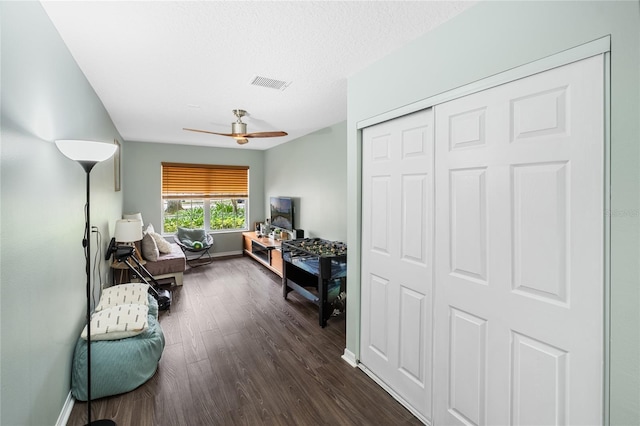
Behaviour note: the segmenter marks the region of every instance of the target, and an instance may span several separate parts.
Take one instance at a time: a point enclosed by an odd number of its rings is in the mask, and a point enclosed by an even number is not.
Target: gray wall
[[[282,145],[277,146],[265,152],[265,199],[268,209],[269,197],[276,196],[289,196],[294,198],[296,208],[294,220],[294,227],[305,230],[305,237],[318,237],[330,240],[346,241],[347,230],[346,216],[346,122],[345,121]]]
[[[265,214],[264,183],[264,151],[245,149],[235,149],[142,142],[125,142],[123,150],[126,161],[123,166],[124,213],[141,212],[145,225],[152,223],[157,232],[161,232],[162,205],[161,200],[161,162],[169,162],[226,165],[245,165],[250,167],[249,176],[250,195],[249,204],[249,223],[264,221]],[[242,241],[241,232],[234,231],[214,234],[214,255],[242,253]]]
[[[63,156],[52,141],[62,138],[92,139],[107,142],[120,138],[102,104],[81,72],[38,2],[0,2],[1,48],[1,94],[0,207],[0,363],[0,425],[54,425],[60,413],[70,389],[71,364],[74,345],[84,324],[86,308],[84,258],[81,242],[84,234],[85,172],[79,165]],[[91,174],[91,220],[103,236],[103,248],[122,209],[121,192],[114,192],[114,163],[112,159],[96,166]],[[101,276],[109,269],[103,262]],[[96,242],[94,233],[93,250],[95,254]]]
[[[611,206],[613,210],[611,225],[611,339],[610,416],[611,424],[627,425],[640,424],[640,353],[639,216],[639,131],[640,5],[636,2],[503,2],[483,1],[435,30],[348,79],[348,197],[349,291],[347,315],[347,349],[357,354],[359,338],[360,190],[360,145],[357,123],[460,86],[611,34]]]

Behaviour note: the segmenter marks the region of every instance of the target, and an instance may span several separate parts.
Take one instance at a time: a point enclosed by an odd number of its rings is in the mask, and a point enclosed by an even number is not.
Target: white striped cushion
[[[91,319],[91,341],[104,340],[113,340],[122,339],[140,334],[148,328],[148,306],[137,304],[126,304],[104,309],[94,313]],[[87,328],[86,325],[81,335],[85,341],[87,338]]]
[[[148,305],[148,291],[149,285],[142,283],[128,283],[126,284],[116,285],[103,290],[100,299],[98,306],[96,306],[95,311],[100,311],[112,307],[124,304],[133,304]]]

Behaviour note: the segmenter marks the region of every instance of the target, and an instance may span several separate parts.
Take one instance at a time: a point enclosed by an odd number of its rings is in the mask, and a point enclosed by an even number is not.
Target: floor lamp
[[[86,194],[85,217],[85,229],[82,244],[84,248],[85,256],[86,286],[86,293],[87,301],[86,310],[87,332],[87,417],[87,425],[116,425],[112,420],[101,420],[91,421],[91,330],[90,326],[91,312],[90,302],[91,298],[90,257],[91,244],[90,243],[91,228],[90,215],[90,173],[92,169],[96,164],[109,158],[116,152],[117,145],[108,143],[82,140],[56,140],[55,143],[58,149],[67,157],[77,162],[82,166],[86,173]]]

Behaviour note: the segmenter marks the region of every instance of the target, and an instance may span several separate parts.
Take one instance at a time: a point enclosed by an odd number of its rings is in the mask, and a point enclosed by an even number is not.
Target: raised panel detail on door
[[[416,318],[424,319],[427,311],[426,300],[425,295],[416,292],[407,288],[401,288],[400,303],[400,317],[399,368],[409,379],[414,381],[416,385],[421,387],[425,386],[425,360],[423,356],[425,351],[424,329],[427,325],[424,321],[416,322]]]
[[[449,331],[451,336],[449,352],[449,401],[448,408],[450,412],[461,424],[474,425],[485,425],[485,395],[484,391],[486,378],[486,365],[487,335],[486,320],[451,307]]]
[[[375,162],[388,161],[390,158],[390,134],[381,134],[373,138],[372,137],[369,159],[370,162]]]
[[[390,188],[390,180],[389,176],[378,176],[371,179],[370,187],[371,189],[371,205],[372,207],[370,225],[368,231],[371,235],[371,244],[370,249],[375,250],[381,253],[389,253],[388,243],[390,223],[389,220],[389,208],[390,196],[389,192]]]
[[[402,238],[402,246],[401,258],[406,261],[419,263],[424,265],[427,263],[426,238],[427,214],[429,187],[428,175],[420,174],[422,175],[406,175],[402,176],[401,226]],[[419,236],[424,238],[415,238]]]
[[[370,349],[386,362],[388,358],[388,344],[389,337],[387,333],[388,314],[386,301],[388,297],[388,281],[383,278],[372,275],[369,278],[369,286],[370,290],[369,295],[368,304],[370,308],[369,311],[368,321],[370,325],[368,339]]]
[[[538,93],[534,93],[511,101],[511,117],[512,141],[524,140],[530,138],[535,138],[565,133],[568,129],[567,114],[567,87],[561,87],[548,90]]]
[[[363,130],[362,199],[361,331],[360,360],[364,370],[391,389],[410,410],[427,423],[431,422],[432,358],[433,200],[433,113],[427,110],[382,123]]]
[[[486,255],[486,228],[487,224],[486,209],[486,170],[483,168],[455,170],[450,171],[451,210],[450,225],[451,253],[451,272],[460,275],[482,284],[486,283],[487,276]]]
[[[560,425],[567,424],[566,386],[568,366],[568,357],[566,352],[547,344],[517,333],[513,333],[512,366],[512,425]]]
[[[449,145],[451,150],[481,146],[485,144],[485,108],[480,108],[463,112],[450,116],[449,121],[450,131]]]
[[[402,132],[402,152],[401,154],[402,158],[408,158],[412,157],[414,158],[421,157],[425,159],[425,161],[431,161],[433,155],[431,151],[432,149],[431,136],[424,133],[424,126],[420,126],[412,129],[407,129]]]
[[[567,303],[567,288],[570,284],[570,271],[567,263],[568,259],[569,221],[570,204],[568,196],[570,192],[569,184],[570,166],[567,161],[554,163],[517,165],[512,167],[513,211],[513,254],[514,263],[512,268],[514,276],[512,282],[515,290],[523,294],[550,299],[556,302]]]

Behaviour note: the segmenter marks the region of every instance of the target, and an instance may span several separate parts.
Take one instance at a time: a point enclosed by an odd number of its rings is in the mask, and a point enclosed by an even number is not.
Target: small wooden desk
[[[110,265],[110,268],[113,269],[113,285],[121,284],[129,282],[135,282],[131,280],[135,279],[129,276],[131,272],[126,263],[113,261]],[[144,266],[146,264],[146,260],[140,258],[139,263]],[[137,269],[137,265],[132,261],[129,262]],[[137,273],[140,275],[140,272]]]

